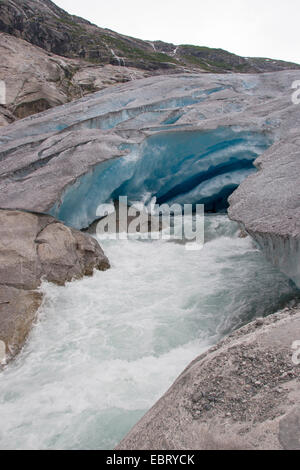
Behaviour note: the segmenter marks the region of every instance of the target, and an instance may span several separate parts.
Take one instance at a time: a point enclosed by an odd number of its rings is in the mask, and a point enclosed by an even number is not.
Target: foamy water
[[[225,216],[209,216],[206,221],[206,243],[202,251],[186,251],[184,245],[162,241],[104,241],[102,245],[113,267],[107,272],[96,272],[93,277],[71,283],[64,287],[44,284],[46,299],[37,322],[23,351],[0,375],[0,449],[112,449],[127,432],[167,389],[187,364],[226,333],[257,316],[276,311],[298,293],[288,280],[268,264],[249,238],[239,238],[237,226]]]

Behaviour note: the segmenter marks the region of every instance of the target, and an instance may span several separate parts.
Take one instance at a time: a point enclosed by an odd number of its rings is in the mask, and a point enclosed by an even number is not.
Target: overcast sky
[[[111,29],[120,33],[143,39],[154,40],[158,39],[176,44],[189,44],[219,47],[243,56],[251,56],[268,57],[292,61],[300,63],[299,33],[300,29],[300,0],[143,0],[54,0],[55,3],[69,12],[85,18],[99,26]]]

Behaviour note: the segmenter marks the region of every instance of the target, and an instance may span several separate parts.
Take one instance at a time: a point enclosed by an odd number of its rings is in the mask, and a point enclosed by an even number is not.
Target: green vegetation
[[[285,68],[300,68],[298,65],[281,61],[275,61],[262,58],[252,58],[250,61],[219,48],[212,48],[187,44],[178,46],[176,56],[173,53],[175,45],[156,40],[157,51],[152,48],[149,42],[122,35],[106,29],[99,28],[95,25],[75,16],[69,14],[56,6],[45,11],[37,1],[35,7],[25,0],[19,0],[20,6],[20,12],[16,13],[15,8],[6,9],[6,5],[10,5],[11,0],[0,0],[1,10],[6,10],[14,30],[13,34],[56,54],[74,58],[81,58],[94,64],[101,64],[114,63],[112,51],[127,63],[140,69],[156,70],[169,67],[183,66],[187,68],[194,68],[198,67],[205,71],[218,73],[227,72],[252,72],[284,69]],[[21,21],[15,21],[16,14]]]
[[[217,49],[201,46],[185,45],[181,45],[179,51],[180,57],[186,62],[200,67],[205,70],[218,72],[229,71],[245,71],[249,68],[249,64],[242,58],[226,51],[222,49]]]
[[[59,23],[66,25],[71,26],[71,27],[76,29],[76,33],[79,31],[83,33],[86,33],[86,30],[80,25],[71,19],[67,17],[64,17],[60,18],[56,18],[56,21]]]
[[[229,70],[233,70],[235,67],[228,64],[229,63],[214,61],[209,59],[205,59],[189,54],[182,54],[181,57],[187,62],[195,65],[200,67],[205,70],[209,71],[213,71],[214,69]]]
[[[131,44],[108,35],[101,35],[102,40],[117,52],[124,55],[127,59],[131,59],[148,61],[154,63],[161,63],[170,62],[176,64],[179,62],[174,58],[168,55],[163,53],[149,52],[141,48],[131,46]]]

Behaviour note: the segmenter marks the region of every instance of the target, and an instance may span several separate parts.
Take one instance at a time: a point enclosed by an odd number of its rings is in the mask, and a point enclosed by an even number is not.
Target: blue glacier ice
[[[147,138],[140,144],[132,145],[129,155],[95,166],[92,171],[78,179],[76,183],[67,188],[60,203],[56,203],[50,213],[74,228],[85,228],[97,218],[97,206],[126,195],[130,203],[137,201],[149,202],[154,196],[159,204],[175,202],[182,204],[189,203],[193,204],[204,203],[207,211],[219,212],[227,207],[227,198],[240,183],[246,177],[254,171],[253,160],[272,144],[269,136],[256,132],[238,131],[232,128],[220,128],[210,131],[183,131],[158,133]]]

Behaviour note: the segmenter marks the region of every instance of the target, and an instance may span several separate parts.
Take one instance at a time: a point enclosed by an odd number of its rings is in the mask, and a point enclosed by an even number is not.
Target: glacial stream
[[[230,331],[258,316],[275,312],[299,294],[294,285],[267,262],[249,238],[240,238],[237,225],[229,221],[226,215],[206,216],[206,242],[202,251],[187,251],[183,244],[165,241],[112,240],[101,243],[113,267],[106,272],[96,272],[94,277],[71,283],[65,287],[43,284],[46,298],[37,322],[22,353],[0,373],[0,449],[112,449],[137,421],[169,387],[181,371],[198,355]]]

